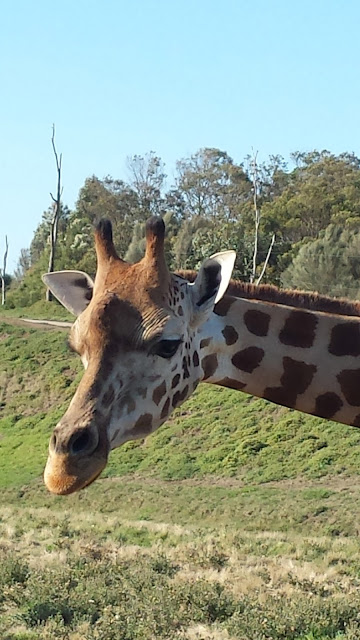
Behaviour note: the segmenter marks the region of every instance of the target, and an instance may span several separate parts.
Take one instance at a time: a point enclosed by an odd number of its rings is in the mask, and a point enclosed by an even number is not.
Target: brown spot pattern
[[[313,314],[306,311],[297,310],[291,312],[285,322],[284,326],[280,332],[279,337],[280,341],[284,344],[291,346],[303,348],[310,348],[313,344],[315,337],[315,333],[318,321],[317,317]]]
[[[293,408],[294,409],[298,395],[304,393],[311,383],[314,375],[317,369],[315,365],[306,364],[305,362],[295,360],[289,357],[283,357],[283,373],[280,380],[282,386],[276,387],[267,387],[264,392],[264,398],[276,403]]]
[[[152,415],[148,413],[140,416],[131,430],[130,433],[135,435],[146,434],[151,433],[152,429]]]
[[[162,409],[160,418],[163,419],[168,416],[170,404],[170,400],[171,399],[167,398]]]
[[[358,414],[355,418],[352,424],[352,426],[359,427],[360,427],[360,414]]]
[[[204,374],[203,379],[205,380],[213,375],[217,368],[218,364],[218,362],[216,354],[211,354],[206,356],[202,359],[201,364]]]
[[[345,323],[341,323],[333,327],[329,347],[329,352],[336,356],[346,356],[344,355],[356,356],[360,355],[360,322],[347,322]]]
[[[351,369],[340,371],[342,372],[336,376],[340,384],[342,392],[347,402],[352,406],[360,406],[360,369]]]
[[[320,395],[316,398],[315,409],[314,413],[320,417],[329,419],[333,417],[339,409],[343,406],[343,402],[337,394],[333,392],[327,392]]]
[[[183,378],[185,379],[190,377],[190,373],[189,373],[187,360],[185,356],[184,355],[182,362],[183,374]]]
[[[226,377],[221,380],[217,381],[216,384],[222,386],[229,388],[242,391],[241,390],[246,386],[246,383],[244,383],[235,379],[227,377]]]
[[[126,411],[128,414],[135,410],[136,405],[134,400],[130,394],[131,393],[127,393],[122,399],[119,405],[119,409],[126,408]]]
[[[166,384],[164,380],[159,386],[155,388],[154,392],[152,397],[155,404],[158,405],[165,394],[166,392]]]
[[[199,365],[199,356],[197,351],[195,350],[193,354],[193,363],[194,367],[198,367]]]
[[[220,316],[226,316],[231,306],[237,298],[230,296],[225,296],[215,305],[214,309],[214,313]]]
[[[180,380],[180,374],[176,374],[173,379],[172,382],[171,388],[173,389],[174,388],[177,386]]]
[[[264,356],[264,350],[258,347],[252,346],[244,349],[235,353],[231,360],[234,366],[239,369],[246,372],[251,373],[254,369],[258,367],[262,360]]]
[[[181,391],[182,392],[178,391],[174,394],[172,401],[172,405],[174,408],[183,402],[186,398],[189,390],[189,386],[185,386],[185,388]]]
[[[270,315],[261,311],[257,310],[247,310],[244,315],[244,321],[247,328],[249,332],[257,336],[265,336],[268,334],[270,319]]]
[[[212,338],[210,337],[208,338],[202,339],[200,343],[200,349],[201,349],[207,346],[211,343]]]
[[[226,325],[224,329],[222,331],[223,336],[224,334],[225,341],[227,345],[231,345],[235,344],[238,338],[238,334],[234,327],[230,325]]]

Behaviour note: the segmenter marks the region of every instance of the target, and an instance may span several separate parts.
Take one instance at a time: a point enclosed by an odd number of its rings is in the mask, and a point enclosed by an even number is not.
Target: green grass
[[[43,331],[13,326],[10,321],[0,323],[0,635],[3,640],[152,640],[156,638],[188,640],[357,640],[360,636],[360,546],[358,535],[360,528],[360,432],[272,405],[237,392],[204,385],[154,434],[145,441],[130,443],[112,453],[104,477],[80,493],[63,499],[49,495],[41,483],[49,435],[71,399],[82,373],[79,361],[66,347],[66,333],[54,330]]]
[[[105,475],[115,476],[139,473],[144,476],[168,480],[200,479],[208,476],[240,479],[248,485],[299,477],[310,478],[355,474],[360,467],[360,430],[325,421],[270,404],[241,393],[204,384],[197,391],[145,444],[141,441],[130,443],[112,453]],[[67,350],[65,332],[20,328],[4,322],[0,325],[0,487],[19,485],[40,474],[46,455],[47,441],[52,429],[64,411],[75,390],[81,375],[80,360]]]
[[[50,304],[44,300],[38,301],[30,305],[23,307],[7,308],[6,306],[1,309],[0,315],[3,317],[27,318],[42,319],[68,321],[74,321],[74,316],[67,311],[55,298]]]
[[[360,635],[359,605],[360,544],[357,537],[310,536],[266,531],[256,533],[218,521],[214,529],[198,525],[182,526],[149,520],[126,520],[117,486],[117,505],[109,509],[109,496],[86,492],[73,500],[40,505],[24,500],[0,506],[0,632],[3,639],[34,638],[38,639],[63,638],[69,640],[115,639],[134,640],[159,638],[204,639],[306,640],[355,639]]]

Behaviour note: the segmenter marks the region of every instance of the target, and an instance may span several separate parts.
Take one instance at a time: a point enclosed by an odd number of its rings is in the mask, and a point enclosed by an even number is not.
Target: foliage
[[[144,443],[140,441],[128,443],[111,454],[105,475],[113,477],[133,472],[168,480],[202,478],[212,475],[227,478],[236,477],[247,483],[276,481],[301,475],[310,479],[331,474],[356,472],[360,464],[360,437],[358,431],[350,427],[341,426],[295,412],[237,392],[214,386],[202,385],[198,391],[154,434]],[[72,397],[81,375],[81,365],[78,358],[67,350],[66,332],[55,330],[28,329],[10,325],[10,321],[1,325],[2,339],[0,343],[0,429],[2,436],[0,443],[0,486],[19,485],[41,475],[46,455],[48,436]],[[339,444],[339,430],[341,430],[341,448]]]
[[[115,244],[120,255],[131,261],[139,260],[144,252],[145,221],[151,214],[162,215],[167,223],[166,253],[170,269],[195,269],[205,257],[222,249],[237,249],[235,276],[249,280],[254,242],[254,221],[252,171],[250,157],[238,164],[224,151],[214,148],[204,148],[189,157],[178,161],[173,183],[167,186],[164,162],[153,152],[128,158],[128,182],[107,176],[103,179],[93,176],[85,179],[73,212],[63,205],[59,228],[59,239],[55,269],[77,268],[95,276],[96,262],[93,246],[93,226],[103,216],[112,221]],[[290,169],[281,156],[270,156],[267,161],[257,166],[257,204],[262,213],[258,241],[258,275],[265,260],[271,237],[275,233],[276,239],[264,281],[295,287],[314,288],[333,295],[357,296],[357,262],[359,251],[357,236],[360,214],[360,160],[351,153],[335,155],[327,151],[313,151],[306,153],[295,152],[292,156]],[[29,251],[22,250],[16,275],[9,290],[8,307],[31,305],[44,295],[44,288],[39,279],[39,274],[45,270],[49,252],[49,228],[51,212],[47,211],[35,232]],[[344,235],[335,230],[341,227]]]
[[[240,165],[236,165],[226,152],[211,148],[204,148],[187,159],[180,160],[177,164],[177,171],[176,188],[182,202],[182,214],[184,218],[199,216],[208,220],[216,219],[217,223],[238,218],[240,214],[240,207],[248,199],[251,192],[250,180]]]
[[[6,308],[27,307],[45,297],[45,288],[41,279],[42,274],[47,273],[48,263],[48,253],[44,251],[40,258],[29,268],[23,278],[17,282],[13,282],[8,292],[6,306]]]
[[[314,290],[326,295],[343,296],[358,300],[360,296],[359,278],[360,274],[360,233],[338,225],[331,224],[321,233],[319,238],[302,246],[292,262],[282,275],[282,282],[285,287]]]
[[[327,151],[319,152],[315,151],[308,153],[296,153],[292,155],[296,166],[278,197],[264,207],[264,213],[271,219],[275,231],[292,243],[301,241],[305,237],[316,238],[320,231],[332,223],[336,224],[346,222],[357,226],[360,213],[360,161],[352,154],[342,154],[336,156]]]
[[[138,216],[141,221],[152,215],[161,215],[164,211],[164,200],[162,196],[163,188],[166,175],[164,171],[164,165],[161,159],[153,151],[143,156],[136,155],[127,159],[127,163],[130,174],[130,185],[137,197]]]
[[[42,485],[41,473],[45,462],[49,434],[71,398],[81,375],[79,362],[66,348],[66,334],[58,330],[30,330],[12,325],[10,320],[0,326],[0,487],[0,635],[5,640],[111,640],[194,639],[253,638],[259,640],[354,640],[360,636],[359,616],[360,524],[358,471],[360,460],[360,437],[357,430],[310,417],[254,399],[235,391],[205,385],[161,428],[146,440],[127,444],[111,454],[107,476],[80,493],[66,498],[49,496]]]

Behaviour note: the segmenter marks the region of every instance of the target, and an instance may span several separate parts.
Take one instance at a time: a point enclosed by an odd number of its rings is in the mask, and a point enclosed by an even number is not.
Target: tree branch
[[[58,229],[58,224],[61,212],[61,198],[63,190],[61,182],[62,154],[58,155],[55,143],[55,126],[53,123],[52,130],[52,136],[51,141],[56,163],[57,175],[57,187],[56,198],[50,191],[50,195],[53,201],[53,214],[50,225],[50,252],[48,268],[48,272],[54,272],[54,266]],[[48,288],[46,294],[46,301],[52,301],[52,295]]]
[[[269,247],[267,254],[261,273],[256,282],[256,285],[259,285],[265,273],[269,260],[275,241],[275,234],[273,234]]]
[[[258,152],[256,151],[253,155],[251,164],[252,168],[253,197],[253,202],[255,221],[254,244],[254,248],[252,262],[252,271],[250,275],[250,282],[253,283],[255,279],[256,275],[257,258],[258,248],[258,238],[260,222],[260,212],[258,206],[257,200],[258,188],[258,173],[257,156]]]

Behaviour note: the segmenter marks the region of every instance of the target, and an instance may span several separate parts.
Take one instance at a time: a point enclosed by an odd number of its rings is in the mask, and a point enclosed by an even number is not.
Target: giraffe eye
[[[165,340],[165,339],[158,342],[153,348],[151,352],[152,353],[159,356],[163,358],[171,358],[176,352],[178,348],[182,341],[181,339],[171,340]]]

